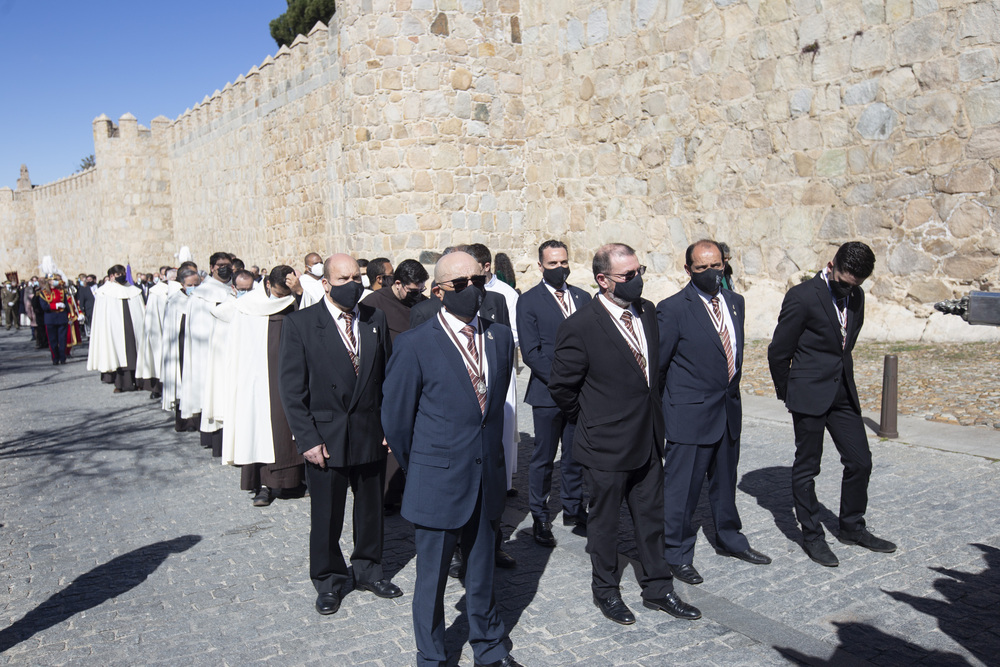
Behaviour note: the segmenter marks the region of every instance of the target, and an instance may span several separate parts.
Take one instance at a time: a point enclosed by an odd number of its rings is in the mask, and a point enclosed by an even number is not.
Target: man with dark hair
[[[200,429],[201,446],[212,450],[213,456],[221,456],[221,424],[211,419],[205,410],[207,401],[211,400],[208,384],[211,374],[213,352],[219,349],[219,344],[212,341],[215,331],[222,321],[212,315],[212,310],[221,303],[235,298],[232,280],[234,271],[229,252],[214,252],[210,258],[210,275],[192,292],[187,314],[183,372],[184,381],[181,385],[180,405],[182,418],[187,419],[198,413],[202,415]]]
[[[556,404],[547,388],[558,329],[564,321],[592,299],[587,292],[566,282],[570,272],[567,246],[558,240],[547,240],[539,248],[539,265],[542,281],[524,293],[518,301],[516,316],[520,333],[520,347],[525,364],[532,370],[524,400],[532,407],[534,430],[534,446],[528,472],[529,506],[533,519],[533,538],[539,545],[551,548],[557,544],[551,529],[551,516],[548,506],[555,456],[561,440],[562,448],[560,485],[564,525],[586,526],[587,514],[583,499],[583,475],[581,466],[573,458],[573,441],[576,425]]]
[[[693,563],[697,533],[691,521],[706,477],[719,552],[755,564],[769,564],[771,559],[751,548],[744,534],[735,499],[742,419],[739,385],[742,373],[745,310],[743,297],[721,287],[724,271],[722,251],[715,241],[704,239],[690,245],[686,253],[689,285],[657,305],[666,443],[664,467],[665,555],[675,578],[692,585],[704,582]]]
[[[391,285],[394,279],[394,272],[391,262],[388,258],[380,257],[369,261],[365,270],[369,283],[369,290],[376,291],[383,287]]]
[[[142,337],[145,309],[141,289],[127,283],[125,266],[115,265],[108,270],[108,281],[97,291],[88,355],[88,370],[101,372],[103,381],[115,384],[115,393],[134,391],[136,387],[135,373],[137,365],[139,343]]]
[[[633,248],[617,243],[600,247],[594,257],[593,270],[601,294],[563,322],[558,331],[548,385],[553,400],[571,421],[577,421],[573,445],[574,458],[582,465],[591,499],[587,525],[587,552],[591,555],[593,601],[608,619],[624,625],[633,624],[636,618],[621,598],[618,550],[619,512],[623,500],[627,501],[634,524],[635,542],[641,567],[636,569],[645,607],[666,612],[680,619],[693,620],[702,617],[698,609],[684,602],[674,590],[671,572],[664,557],[663,456],[664,424],[660,401],[658,327],[652,303],[641,298],[645,267],[640,265]]]
[[[874,271],[875,255],[865,243],[849,242],[839,248],[833,260],[812,279],[791,288],[785,296],[768,353],[769,366],[778,399],[784,401],[793,418],[796,450],[792,471],[792,489],[797,519],[802,527],[805,553],[814,561],[831,568],[840,563],[825,541],[814,481],[820,470],[825,429],[829,431],[844,466],[842,482],[838,540],[846,544],[858,545],[873,551],[888,553],[895,551],[895,544],[870,534],[865,522],[872,460],[854,377],[852,352],[864,322],[864,292],[860,286]]]
[[[403,593],[383,572],[383,479],[386,453],[385,438],[380,417],[386,364],[393,350],[384,313],[359,302],[362,290],[360,270],[355,260],[346,254],[335,254],[325,261],[322,283],[325,293],[324,301],[286,316],[282,330],[280,358],[280,393],[285,413],[299,452],[305,458],[311,510],[309,573],[318,595],[315,605],[319,614],[328,615],[339,611],[343,589],[351,577],[339,544],[344,522],[347,488],[353,491],[354,550],[351,559],[355,589],[369,591],[382,598],[397,598]]]
[[[235,311],[227,336],[226,344],[229,350],[223,371],[228,383],[223,411],[225,427],[222,434],[223,463],[241,466],[241,490],[253,492],[253,506],[265,507],[282,494],[300,487],[304,479],[303,459],[297,450],[282,405],[279,392],[279,353],[284,318],[295,310],[295,300],[285,282],[287,275],[293,271],[292,266],[280,265],[271,270],[264,289],[247,291],[233,303]],[[253,285],[252,273],[243,271],[236,274],[237,287],[243,273]]]
[[[400,263],[393,274],[393,282],[374,291],[364,298],[363,302],[385,312],[392,338],[410,328],[410,313],[413,306],[427,299],[424,293],[429,275],[421,263],[413,259],[407,259]]]

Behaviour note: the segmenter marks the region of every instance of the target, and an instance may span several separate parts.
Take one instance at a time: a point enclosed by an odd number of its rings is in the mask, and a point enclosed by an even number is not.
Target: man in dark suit
[[[743,297],[721,287],[725,267],[721,248],[715,241],[701,240],[687,247],[685,269],[691,280],[685,288],[657,305],[661,371],[664,385],[663,404],[667,445],[664,464],[665,554],[674,577],[691,585],[704,582],[692,562],[697,535],[691,521],[707,473],[710,500],[719,551],[753,564],[769,564],[770,558],[752,549],[743,533],[735,498],[742,418],[739,384],[742,370],[745,310]]]
[[[854,378],[852,351],[864,322],[864,292],[860,286],[874,272],[875,256],[871,249],[862,242],[849,242],[839,248],[833,260],[812,279],[791,288],[785,296],[772,340],[768,348],[768,361],[778,400],[783,400],[793,417],[796,450],[792,471],[792,488],[796,513],[803,532],[804,550],[812,560],[831,568],[839,563],[824,539],[814,481],[820,470],[824,432],[828,429],[844,465],[842,483],[838,541],[847,544],[855,544],[877,552],[891,553],[897,548],[893,543],[876,537],[868,531],[864,520],[872,461]]]
[[[505,396],[513,363],[514,346],[511,329],[476,316],[485,294],[485,277],[475,259],[462,251],[444,255],[435,267],[435,291],[444,306],[430,322],[400,334],[387,371],[382,416],[387,441],[408,477],[400,514],[414,524],[418,567],[412,606],[418,665],[446,665],[443,597],[450,560],[459,537],[466,565],[465,586],[470,641],[477,665],[517,665],[502,642],[506,631],[493,599],[494,539],[505,504],[506,479],[502,440]]]
[[[582,465],[590,496],[587,551],[591,554],[593,600],[609,620],[632,625],[636,619],[622,599],[619,588],[621,573],[617,551],[619,510],[622,500],[627,500],[635,528],[635,541],[641,566],[637,573],[645,606],[685,619],[701,618],[700,610],[682,601],[673,590],[672,576],[663,552],[663,416],[660,408],[658,330],[653,304],[641,298],[645,267],[640,265],[633,249],[623,244],[608,244],[596,251],[592,269],[601,293],[564,322],[558,331],[548,386],[556,405],[577,425],[573,443],[574,458]]]
[[[518,301],[516,314],[523,360],[531,371],[524,402],[532,406],[534,429],[534,447],[529,466],[529,506],[533,519],[533,534],[535,542],[546,547],[556,547],[556,541],[552,533],[548,502],[556,453],[561,439],[562,443],[561,472],[561,495],[564,525],[586,525],[587,516],[583,500],[583,468],[573,459],[572,447],[575,425],[556,405],[547,387],[558,328],[563,321],[590,301],[592,297],[584,290],[566,283],[569,272],[568,250],[565,244],[556,240],[548,240],[539,246],[539,265],[543,280],[523,294]]]
[[[347,487],[354,493],[353,519],[355,548],[351,556],[355,588],[370,591],[382,598],[395,598],[403,592],[383,575],[382,563],[383,535],[383,489],[386,452],[380,417],[385,366],[391,353],[389,330],[383,312],[358,303],[362,290],[360,270],[354,258],[340,253],[325,260],[322,285],[326,294],[322,301],[285,317],[280,348],[280,393],[286,416],[298,450],[306,460],[306,475],[311,498],[310,575],[318,594],[316,609],[321,614],[333,614],[339,609],[343,586],[349,575],[339,544],[344,518]]]

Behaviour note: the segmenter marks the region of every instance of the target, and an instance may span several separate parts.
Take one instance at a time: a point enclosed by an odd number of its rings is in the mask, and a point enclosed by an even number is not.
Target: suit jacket
[[[658,370],[659,366],[658,326],[652,302],[643,299],[636,305],[647,342],[651,382],[647,384],[645,376],[619,330],[599,298],[595,298],[563,322],[558,331],[548,386],[555,404],[577,423],[573,445],[573,458],[584,466],[605,471],[625,471],[639,468],[648,461],[653,445],[658,456],[663,454],[664,424],[660,401]]]
[[[88,322],[90,322],[92,317],[95,299],[94,294],[89,285],[85,284],[77,290],[77,300],[79,307],[84,313]]]
[[[525,402],[534,407],[556,407],[547,386],[558,329],[566,318],[556,299],[542,281],[537,285],[524,293],[518,300],[516,316],[521,351],[524,362],[531,370],[531,375],[526,389]],[[577,311],[592,299],[589,293],[572,285],[568,285],[568,293]]]
[[[386,459],[380,416],[385,368],[392,349],[387,324],[383,312],[359,303],[358,332],[360,346],[359,373],[355,374],[347,348],[325,303],[321,301],[305,309],[289,314],[284,320],[280,347],[279,386],[282,403],[299,452],[303,453],[320,444],[325,444],[329,453],[328,466],[345,467]]]
[[[739,385],[742,371],[745,312],[743,297],[724,288],[721,293],[732,319],[736,342],[734,352],[736,373],[731,381],[728,376],[728,364],[722,341],[696,287],[690,282],[684,289],[659,303],[656,309],[660,336],[659,340],[663,405],[667,441],[694,445],[713,444],[721,440],[727,428],[732,440],[738,440],[741,434],[742,414]]]
[[[463,358],[436,316],[424,325],[400,334],[387,370],[382,420],[388,443],[407,478],[400,514],[414,524],[437,529],[455,529],[464,525],[471,517],[482,487],[487,514],[493,521],[502,515],[506,499],[506,472],[503,448],[504,406],[513,363],[514,348],[511,328],[481,318],[484,334],[484,352],[488,365],[487,404],[483,414],[471,383]]]
[[[852,288],[847,307],[847,327],[846,346],[841,344],[840,325],[830,291],[820,271],[813,279],[793,287],[786,293],[768,352],[768,361],[777,396],[790,411],[811,415],[823,415],[832,405],[842,378],[846,381],[852,407],[860,414],[860,405],[854,379],[852,351],[864,322],[864,291],[859,287]]]
[[[491,322],[496,322],[510,327],[510,316],[504,297],[499,293],[487,291],[482,305],[478,313],[480,317]],[[433,295],[432,297],[413,306],[410,310],[410,329],[414,328],[435,317],[442,305],[442,301]]]

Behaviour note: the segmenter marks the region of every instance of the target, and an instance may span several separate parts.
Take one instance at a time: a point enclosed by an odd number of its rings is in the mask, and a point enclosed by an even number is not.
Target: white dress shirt
[[[638,342],[638,350],[643,356],[646,362],[645,374],[648,385],[650,381],[648,346],[643,326],[639,315],[632,304],[627,310],[632,314],[632,327],[635,333],[635,338],[629,335],[621,318],[626,310],[622,308],[609,299],[605,294],[601,293],[599,297],[602,303],[608,310],[622,337],[631,348],[636,348]]]
[[[448,312],[443,306],[440,311],[445,323],[455,335],[451,342],[457,347],[461,345],[459,352],[465,365],[469,367],[464,355],[468,352],[467,342],[468,338],[461,330],[469,324],[476,329],[473,339],[474,345],[481,350],[480,366],[481,376],[488,386],[489,370],[482,328],[479,316],[474,317],[469,323],[464,322]]]
[[[721,289],[715,297],[712,296],[695,287],[698,294],[700,296],[709,312],[710,319],[714,320],[711,302],[712,298],[718,298],[719,304],[730,341],[731,348],[734,354],[734,357],[738,357],[738,353],[736,341],[735,330],[730,310],[726,301],[722,293]]]

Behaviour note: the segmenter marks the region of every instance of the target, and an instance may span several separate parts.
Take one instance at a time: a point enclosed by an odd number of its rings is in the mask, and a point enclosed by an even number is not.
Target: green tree
[[[96,166],[96,162],[94,154],[91,154],[82,159],[81,160],[77,172],[85,171]]]
[[[335,0],[286,0],[288,8],[286,12],[270,22],[270,34],[279,47],[286,45],[290,46],[298,34],[306,34],[320,21],[328,24],[335,11]]]

